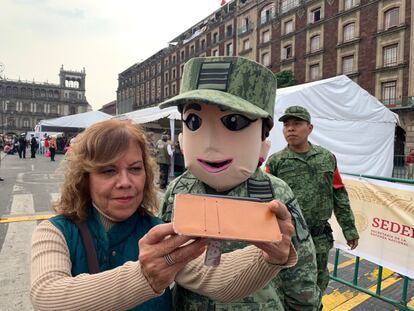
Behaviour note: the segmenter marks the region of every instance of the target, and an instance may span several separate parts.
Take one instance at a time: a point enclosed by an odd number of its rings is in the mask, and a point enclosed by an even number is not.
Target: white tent
[[[277,121],[287,107],[297,105],[305,107],[310,113],[314,129],[309,139],[312,143],[323,146],[334,153],[338,161],[338,167],[341,172],[389,177],[392,176],[394,148],[394,135],[395,127],[398,122],[398,116],[387,108],[380,102],[357,84],[344,75],[332,78],[285,88],[277,90],[274,121],[275,125],[270,134],[271,146],[269,155],[284,148],[286,144],[282,131],[283,124]]]
[[[141,124],[155,121],[166,117],[172,120],[178,120],[182,118],[176,107],[170,107],[163,109],[161,109],[157,106],[154,107],[151,107],[138,110],[122,114],[116,116],[113,118],[122,119],[130,119],[136,123]]]
[[[71,131],[75,132],[80,131],[86,128],[95,123],[106,120],[111,118],[111,115],[105,113],[100,111],[88,111],[90,112],[81,113],[73,115],[70,115],[58,118],[42,120],[39,123],[36,127],[36,132],[41,132],[52,131],[56,132],[67,131]]]

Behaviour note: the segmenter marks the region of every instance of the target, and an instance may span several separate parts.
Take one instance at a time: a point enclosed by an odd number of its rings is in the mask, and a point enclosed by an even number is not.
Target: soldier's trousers
[[[323,296],[327,288],[329,281],[329,271],[327,266],[328,264],[329,251],[333,246],[333,238],[332,233],[328,234],[323,234],[319,236],[313,237],[314,245],[315,243],[316,255],[317,266],[318,274],[317,283],[321,291],[322,296]]]

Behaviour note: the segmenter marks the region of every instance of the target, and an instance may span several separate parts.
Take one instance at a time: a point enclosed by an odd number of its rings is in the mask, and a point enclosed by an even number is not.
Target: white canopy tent
[[[124,119],[130,119],[136,123],[141,124],[155,121],[164,118],[168,118],[171,120],[181,120],[181,115],[178,111],[176,107],[170,107],[163,109],[161,109],[157,106],[154,107],[151,107],[138,110],[122,114],[116,116],[113,118]]]
[[[277,90],[274,120],[275,125],[270,134],[271,146],[269,155],[284,148],[286,144],[282,131],[283,124],[277,121],[287,107],[297,105],[305,107],[310,113],[314,127],[309,139],[312,143],[323,146],[334,153],[338,161],[338,165],[341,172],[389,177],[392,177],[394,149],[394,137],[395,127],[398,122],[398,116],[387,108],[374,97],[346,76],[337,76],[337,77],[285,88]]]
[[[88,112],[71,115],[66,116],[58,118],[42,120],[39,123],[36,127],[35,132],[60,132],[64,131],[71,132],[77,132],[82,130],[86,128],[95,123],[106,120],[111,118],[112,116],[103,112],[99,111],[90,111]]]

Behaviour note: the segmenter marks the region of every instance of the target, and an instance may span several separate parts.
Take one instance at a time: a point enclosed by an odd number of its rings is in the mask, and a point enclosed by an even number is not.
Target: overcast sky
[[[13,79],[18,79],[59,84],[58,76],[61,65],[66,69],[80,71],[84,66],[86,71],[86,96],[94,111],[116,98],[117,80],[118,74],[135,63],[145,59],[167,46],[168,42],[219,8],[220,0],[92,0],[0,0],[0,60],[5,66],[2,76]]]

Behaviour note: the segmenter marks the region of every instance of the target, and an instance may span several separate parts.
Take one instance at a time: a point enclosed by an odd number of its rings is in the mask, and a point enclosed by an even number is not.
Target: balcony
[[[400,99],[382,99],[380,100],[386,107],[392,109],[390,110],[410,109],[414,109],[414,96],[405,96]]]
[[[248,23],[250,24],[244,25],[238,29],[238,35],[241,36],[249,33],[253,31],[253,27],[254,28],[252,23]]]

